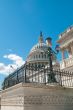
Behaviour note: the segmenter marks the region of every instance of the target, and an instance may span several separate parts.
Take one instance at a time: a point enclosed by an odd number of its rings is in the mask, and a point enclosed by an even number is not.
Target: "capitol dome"
[[[31,64],[35,64],[40,65],[38,64],[43,65],[48,64],[49,60],[48,56],[48,52],[46,51],[48,51],[48,47],[46,43],[44,43],[43,37],[42,33],[40,33],[39,42],[35,45],[34,45],[30,51],[26,61],[29,65],[29,62]],[[53,62],[57,61],[56,60],[56,57],[54,53],[52,56]]]

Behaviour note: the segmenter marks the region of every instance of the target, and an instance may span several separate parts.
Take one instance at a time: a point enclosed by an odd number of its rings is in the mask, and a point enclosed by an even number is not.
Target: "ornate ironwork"
[[[53,70],[53,74],[56,80],[56,83],[55,81],[51,81],[53,82],[51,83],[49,78],[47,78],[49,77],[47,76],[52,77],[50,73],[50,71],[49,67],[44,66],[43,64],[43,66],[39,65],[41,66],[37,66],[34,64],[31,65],[32,64],[27,65],[24,65],[24,66],[13,73],[11,74],[6,78],[5,79],[2,86],[3,89],[7,88],[22,82],[25,83],[34,83],[38,84],[36,83],[42,84],[40,83],[44,84],[54,84],[52,85],[57,84],[61,86],[68,87],[73,87],[73,73],[71,72],[64,71],[58,70]]]

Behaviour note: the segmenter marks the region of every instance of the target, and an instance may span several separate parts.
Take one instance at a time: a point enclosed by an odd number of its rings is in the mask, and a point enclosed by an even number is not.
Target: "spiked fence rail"
[[[28,83],[34,83],[38,84],[36,83],[42,84],[40,83],[45,84],[50,84],[52,85],[57,84],[61,86],[68,87],[73,87],[73,73],[71,72],[59,70],[53,70],[53,72],[51,76],[51,74],[49,69],[50,68],[46,66],[46,68],[44,65],[40,66],[35,65],[35,67],[32,63],[32,65],[28,64],[30,65],[23,65],[22,67],[11,74],[6,78],[5,79],[2,86],[2,89],[5,89],[15,85],[21,82]],[[56,80],[52,80],[52,76],[53,75],[55,79]]]

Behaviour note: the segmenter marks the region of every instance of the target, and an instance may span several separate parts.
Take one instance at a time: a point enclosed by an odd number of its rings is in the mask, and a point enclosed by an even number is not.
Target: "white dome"
[[[42,62],[47,64],[49,61],[48,54],[47,50],[48,52],[48,47],[46,43],[45,44],[42,37],[40,38],[39,39],[39,43],[38,43],[31,48],[33,49],[31,49],[26,61],[29,63],[41,63]],[[56,58],[54,54],[53,57],[54,62]]]
[[[39,43],[35,45],[34,45],[30,51],[30,53],[36,51],[40,51],[44,50],[48,48],[46,44],[44,43]]]

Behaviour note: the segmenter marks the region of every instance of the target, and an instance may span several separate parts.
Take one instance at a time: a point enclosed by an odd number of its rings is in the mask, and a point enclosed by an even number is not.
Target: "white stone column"
[[[66,50],[62,49],[61,48],[62,57],[62,61],[60,63],[60,69],[64,69],[65,67],[65,59],[64,61],[65,57],[64,52]]]
[[[61,50],[62,54],[62,60],[64,60],[65,59],[64,50]]]
[[[72,43],[71,47],[72,57],[73,55],[73,45]]]
[[[68,55],[70,59],[72,56],[72,50],[73,52],[72,48],[73,49],[70,45],[68,48]]]

